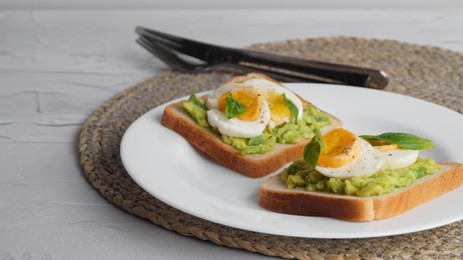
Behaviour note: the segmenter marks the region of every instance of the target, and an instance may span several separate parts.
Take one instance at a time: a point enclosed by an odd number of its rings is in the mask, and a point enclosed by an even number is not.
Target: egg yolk
[[[323,146],[319,157],[318,166],[326,167],[331,168],[337,168],[343,166],[352,162],[357,159],[360,153],[360,143],[356,135],[349,131],[342,128],[337,128],[322,136]]]
[[[375,146],[373,146],[381,152],[385,152],[389,151],[396,150],[398,149],[398,145],[396,144],[386,144],[388,145],[383,145]]]
[[[263,94],[268,104],[270,112],[270,120],[274,122],[279,122],[284,119],[291,117],[291,112],[288,107],[288,106],[285,105],[283,95],[280,93],[269,91],[264,93]]]
[[[257,91],[250,87],[236,87],[235,89],[229,92],[226,92],[220,95],[218,102],[218,107],[219,111],[224,112],[226,107],[226,98],[231,94],[232,98],[236,100],[246,107],[246,109],[244,113],[237,116],[238,119],[245,121],[254,121],[258,120],[261,113],[262,106],[264,97]]]

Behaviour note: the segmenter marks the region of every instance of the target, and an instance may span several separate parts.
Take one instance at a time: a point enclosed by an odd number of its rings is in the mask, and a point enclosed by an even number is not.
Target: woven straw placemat
[[[216,72],[193,75],[167,71],[118,94],[100,107],[91,115],[81,129],[79,144],[82,168],[91,183],[107,200],[128,212],[186,236],[191,236],[210,241],[216,244],[284,258],[313,259],[381,259],[403,258],[424,259],[463,259],[463,221],[426,231],[403,235],[378,238],[360,239],[342,239],[336,240],[299,238],[270,235],[237,229],[210,222],[182,212],[163,203],[150,195],[133,182],[124,169],[120,160],[119,147],[122,136],[127,127],[143,113],[169,100],[212,88],[234,75],[230,73]],[[463,113],[463,54],[434,47],[414,45],[395,41],[351,38],[317,38],[253,45],[250,49],[331,62],[382,69],[388,72],[391,78],[390,83],[386,90],[421,98]]]

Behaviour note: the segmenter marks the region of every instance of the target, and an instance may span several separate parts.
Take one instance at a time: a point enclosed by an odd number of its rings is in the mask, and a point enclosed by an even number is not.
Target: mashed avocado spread
[[[393,192],[396,188],[406,187],[412,184],[418,179],[435,172],[439,167],[432,158],[422,159],[419,158],[415,163],[407,167],[394,170],[381,170],[369,177],[354,177],[349,179],[329,178],[321,174],[311,167],[302,159],[294,161],[289,167],[284,169],[281,175],[282,180],[286,182],[288,189],[302,187],[309,191],[319,191],[340,194],[352,195],[362,197],[377,196]]]
[[[297,143],[312,136],[315,130],[331,123],[331,117],[312,106],[304,105],[302,119],[296,123],[294,119],[290,122],[276,127],[272,129],[267,128],[262,135],[252,138],[245,138],[233,137],[225,135],[221,135],[216,129],[210,129],[214,132],[219,134],[224,142],[236,148],[242,154],[262,154],[268,152],[276,143],[285,144],[290,144]],[[190,116],[200,125],[209,129],[210,127],[207,121],[207,109],[203,100],[199,99],[194,94],[190,96],[189,100],[182,102],[183,107],[187,110]]]

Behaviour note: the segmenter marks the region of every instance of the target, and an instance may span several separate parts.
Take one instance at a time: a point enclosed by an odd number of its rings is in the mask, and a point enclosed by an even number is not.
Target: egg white
[[[367,177],[372,175],[380,170],[386,159],[384,155],[374,147],[362,138],[358,138],[360,145],[360,153],[356,160],[350,163],[340,167],[336,168],[332,168],[326,167],[316,166],[316,170],[322,174],[328,177],[333,177],[342,179],[346,179],[354,177]]]
[[[383,156],[385,157],[385,161],[381,169],[387,170],[391,170],[398,169],[406,167],[415,163],[417,159],[419,154],[419,150],[406,150],[396,149],[398,150],[394,150],[382,152]]]

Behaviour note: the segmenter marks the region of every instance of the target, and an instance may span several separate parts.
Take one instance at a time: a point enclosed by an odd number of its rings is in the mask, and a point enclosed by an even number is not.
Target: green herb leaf
[[[297,123],[298,119],[299,110],[295,104],[289,99],[287,98],[285,94],[283,94],[284,103],[290,110],[294,118],[295,123]]]
[[[298,172],[310,169],[312,169],[312,167],[309,167],[306,163],[302,164],[297,163],[293,162],[287,169],[287,171],[289,175],[293,175],[297,173]]]
[[[207,108],[205,104],[204,100],[201,99],[197,97],[195,93],[194,93],[192,94],[191,94],[188,100],[189,101],[198,106],[206,110],[207,110]]]
[[[242,114],[246,111],[246,107],[241,103],[232,97],[231,92],[226,98],[226,105],[225,114],[228,119],[230,119]]]
[[[319,129],[316,129],[315,134],[311,141],[305,146],[303,154],[303,158],[307,163],[311,167],[315,168],[318,162],[321,151],[323,147],[323,142],[321,137],[321,133]]]
[[[409,150],[427,150],[435,147],[431,140],[426,139],[410,134],[405,133],[389,132],[390,133],[385,133],[378,135],[360,135],[360,137],[367,141],[371,144],[375,146],[379,145],[396,144],[399,148]]]

